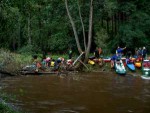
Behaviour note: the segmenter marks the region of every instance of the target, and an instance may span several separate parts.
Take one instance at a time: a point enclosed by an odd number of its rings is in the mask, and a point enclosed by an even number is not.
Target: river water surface
[[[124,76],[120,76],[115,74],[102,72],[100,73],[84,73],[75,75],[63,76],[50,75],[36,76],[25,76],[14,78],[7,78],[2,81],[2,85],[4,86],[3,91],[16,95],[16,101],[12,101],[11,103],[20,108],[24,111],[28,113],[150,113],[150,80],[142,80],[141,77],[128,75]]]

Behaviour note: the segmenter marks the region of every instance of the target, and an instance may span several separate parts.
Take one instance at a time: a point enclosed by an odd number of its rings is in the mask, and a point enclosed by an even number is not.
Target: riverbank
[[[0,88],[0,113],[22,113],[16,109],[18,108],[14,108],[16,107],[11,104],[7,103],[7,101],[11,100],[9,96],[5,93],[2,92]]]

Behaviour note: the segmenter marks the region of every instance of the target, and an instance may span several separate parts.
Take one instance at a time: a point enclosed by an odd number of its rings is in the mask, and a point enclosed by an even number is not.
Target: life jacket
[[[51,62],[50,66],[53,67],[54,67],[55,63],[56,62],[52,61]]]

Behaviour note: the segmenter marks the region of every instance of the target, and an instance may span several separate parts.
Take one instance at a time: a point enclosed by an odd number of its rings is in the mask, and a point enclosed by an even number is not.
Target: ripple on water
[[[85,107],[79,106],[81,107],[76,107],[68,108],[64,108],[51,112],[54,113],[80,113],[81,111],[85,111],[87,109]]]
[[[43,101],[36,103],[39,105],[48,105],[52,106],[64,104],[66,103],[62,101]]]

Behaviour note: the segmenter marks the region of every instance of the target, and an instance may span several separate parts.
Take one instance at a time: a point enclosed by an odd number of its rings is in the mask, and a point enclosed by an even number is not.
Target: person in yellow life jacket
[[[50,63],[50,67],[54,67],[55,63],[55,61],[52,57]]]

